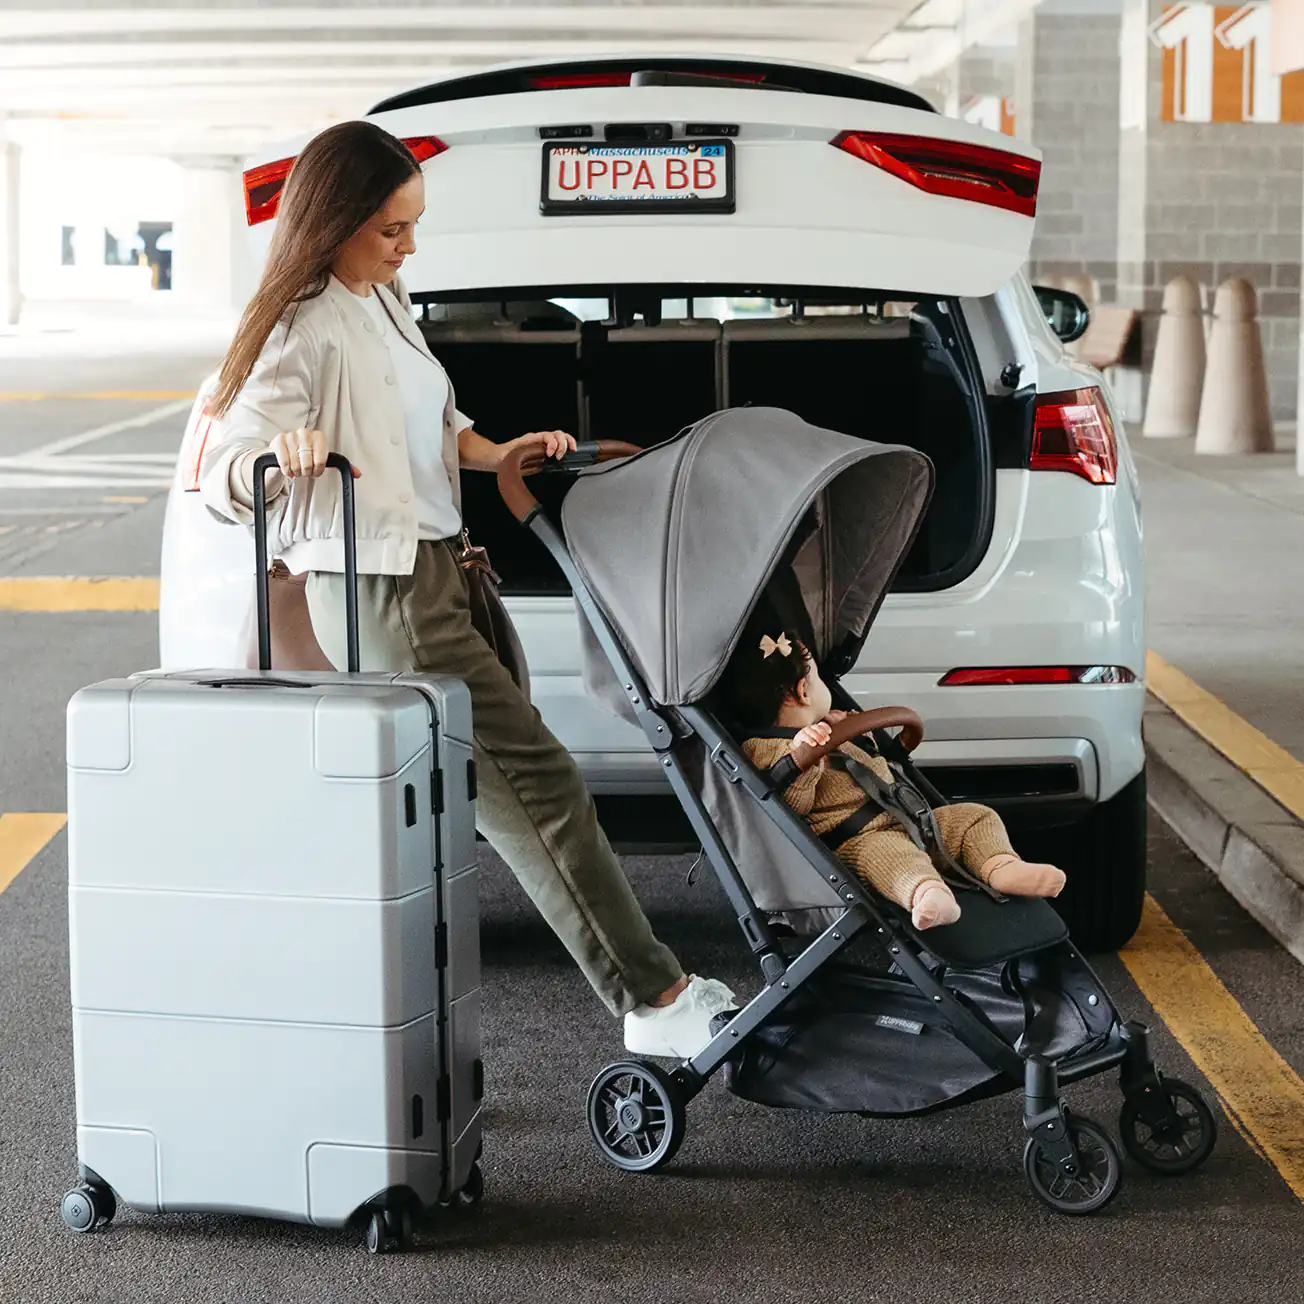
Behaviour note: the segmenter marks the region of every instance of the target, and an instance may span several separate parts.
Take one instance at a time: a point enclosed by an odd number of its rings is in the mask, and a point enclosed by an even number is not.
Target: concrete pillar
[[[1036,230],[1030,257],[1032,278],[1083,276],[1098,286],[1101,302],[1115,301],[1118,233],[1118,107],[1120,10],[1117,0],[1044,0],[1020,19],[1012,64],[1015,132],[1044,151]]]
[[[1296,82],[1304,66],[1304,8],[1294,0],[1272,0],[1272,71],[1279,75],[1296,74]],[[1296,473],[1304,477],[1304,400],[1304,348],[1301,348],[1298,362],[1296,423]],[[1304,320],[1304,298],[1301,304],[1301,319]]]
[[[17,325],[21,314],[22,298],[20,286],[20,178],[21,152],[17,143],[6,138],[3,115],[0,115],[0,322],[10,326]]]
[[[177,160],[183,167],[181,197],[174,226],[172,264],[172,290],[176,301],[192,308],[223,313],[242,309],[253,291],[255,278],[248,242],[239,163],[233,159],[182,159]]]
[[[1202,4],[1173,7],[1160,0],[1123,0],[1120,54],[1118,244],[1118,300],[1143,312],[1143,363],[1150,365],[1164,286],[1176,276],[1187,276],[1207,290],[1235,276],[1248,280],[1257,292],[1272,411],[1276,419],[1294,417],[1296,406],[1300,315],[1301,205],[1304,170],[1304,125],[1292,122],[1246,121],[1241,77],[1252,76],[1257,50],[1235,50],[1232,32],[1219,38],[1200,24],[1225,21],[1227,13]],[[1213,49],[1212,69],[1201,51]],[[1165,45],[1170,72],[1165,82]],[[1167,25],[1181,19],[1181,31]]]

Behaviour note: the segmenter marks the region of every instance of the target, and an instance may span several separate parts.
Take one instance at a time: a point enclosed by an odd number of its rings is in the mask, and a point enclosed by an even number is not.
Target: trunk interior
[[[896,585],[897,589],[937,589],[959,581],[979,560],[993,476],[985,436],[981,385],[954,303],[803,303],[772,289],[772,297],[642,300],[634,313],[621,298],[493,301],[426,305],[419,323],[430,347],[453,379],[458,404],[485,437],[501,442],[531,430],[566,429],[581,441],[608,438],[650,447],[721,408],[751,404],[787,408],[814,424],[862,438],[914,446],[929,455],[936,469],[936,495]],[[566,595],[569,586],[541,544],[508,514],[490,474],[463,473],[464,520],[474,542],[488,549],[506,595]],[[555,508],[572,477],[541,474],[530,485],[545,507]]]

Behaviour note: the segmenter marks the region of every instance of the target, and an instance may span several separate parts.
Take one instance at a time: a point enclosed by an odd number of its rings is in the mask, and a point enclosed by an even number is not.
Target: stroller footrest
[[[965,969],[985,968],[1057,945],[1068,938],[1068,930],[1062,919],[1048,903],[1041,899],[1011,898],[999,903],[980,892],[965,892],[960,897],[962,911],[960,919],[954,923],[920,931],[911,928],[908,913],[892,907],[918,945],[950,967]]]

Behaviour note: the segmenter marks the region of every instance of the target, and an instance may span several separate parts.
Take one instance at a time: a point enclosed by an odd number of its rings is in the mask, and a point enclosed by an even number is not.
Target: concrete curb
[[[1144,724],[1150,805],[1247,911],[1298,960],[1304,963],[1304,825],[1153,696],[1148,696]]]

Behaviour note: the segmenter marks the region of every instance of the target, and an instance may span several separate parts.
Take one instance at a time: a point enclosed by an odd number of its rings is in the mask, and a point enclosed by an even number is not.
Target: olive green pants
[[[361,670],[410,670],[445,674],[465,681],[472,697],[474,743],[478,777],[476,825],[510,868],[610,1011],[620,1015],[677,983],[682,971],[673,954],[656,939],[602,830],[575,761],[550,732],[471,623],[465,579],[449,544],[422,540],[411,576],[360,575],[358,599]],[[345,665],[344,575],[311,571],[305,588],[313,627],[323,651],[337,667]]]

